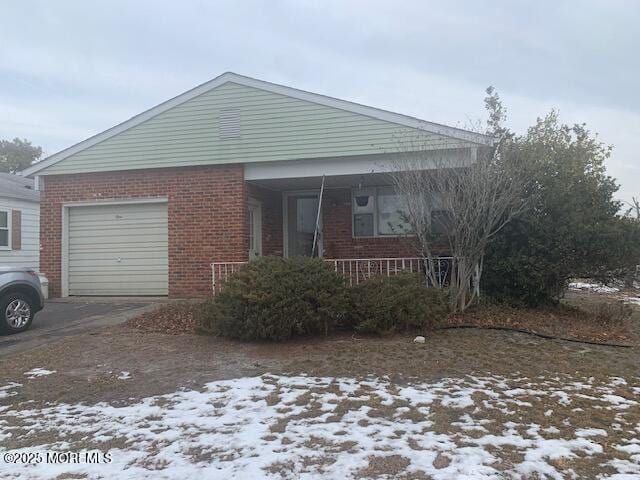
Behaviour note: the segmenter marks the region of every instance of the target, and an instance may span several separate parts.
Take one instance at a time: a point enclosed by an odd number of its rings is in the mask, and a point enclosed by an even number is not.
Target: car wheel
[[[24,331],[30,328],[34,314],[34,309],[32,300],[27,296],[21,293],[11,293],[4,296],[0,299],[0,328],[7,333],[16,333]]]

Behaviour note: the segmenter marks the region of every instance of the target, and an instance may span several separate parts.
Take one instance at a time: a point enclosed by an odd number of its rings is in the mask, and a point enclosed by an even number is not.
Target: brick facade
[[[169,280],[169,297],[207,296],[211,294],[211,262],[244,261],[248,259],[248,231],[247,198],[253,197],[262,203],[262,255],[283,256],[283,192],[270,190],[244,182],[242,165],[227,166],[207,166],[48,176],[44,177],[44,189],[41,193],[41,271],[49,278],[49,294],[54,297],[61,295],[62,203],[166,197],[168,201]],[[414,257],[418,253],[410,238],[352,238],[351,191],[346,189],[326,189],[323,205],[323,245],[325,258],[357,258]]]
[[[283,225],[282,221],[283,207],[282,192],[273,191],[251,184],[247,184],[247,188],[248,196],[257,200],[262,204],[262,256],[283,256]]]
[[[131,199],[161,197],[168,197],[169,283],[169,296],[174,297],[205,296],[211,294],[211,274],[210,263],[214,261],[242,261],[247,259],[248,239],[246,216],[246,192],[242,166],[206,166],[200,167],[175,168],[50,176],[45,177],[41,201],[41,269],[49,280],[49,291],[52,296],[59,296],[61,292],[61,263],[62,203],[114,199]]]

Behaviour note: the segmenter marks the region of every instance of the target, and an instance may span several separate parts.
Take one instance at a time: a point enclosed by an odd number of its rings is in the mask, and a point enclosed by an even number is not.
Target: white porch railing
[[[350,259],[324,259],[325,262],[333,266],[334,270],[345,278],[345,282],[350,286],[356,285],[376,275],[392,276],[402,272],[408,272],[425,273],[425,259],[417,257],[406,257],[404,258],[372,258]],[[214,295],[219,292],[222,286],[229,276],[239,271],[246,262],[217,262],[211,264],[212,270],[212,286]],[[434,268],[437,286],[441,287],[446,285],[449,281],[452,268],[453,257],[438,257],[433,261],[437,262]]]
[[[241,262],[217,262],[211,264],[212,270],[212,287],[214,295],[219,292],[225,281],[228,280],[229,276],[239,271],[241,267],[247,263],[245,260]]]
[[[406,272],[425,273],[425,259],[418,257],[406,257],[404,258],[376,258],[354,259],[325,259],[325,262],[332,264],[336,272],[345,277],[345,281],[351,286],[356,285],[376,275],[381,275],[392,276],[402,272]],[[442,287],[448,283],[450,274],[453,257],[437,257],[435,268],[435,275],[438,286]]]

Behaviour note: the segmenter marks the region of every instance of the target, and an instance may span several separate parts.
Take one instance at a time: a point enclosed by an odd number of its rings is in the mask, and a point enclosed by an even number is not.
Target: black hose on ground
[[[497,330],[510,331],[528,334],[547,339],[558,340],[593,345],[626,348],[632,348],[634,344],[628,344],[608,342],[599,342],[563,337],[549,335],[528,330],[509,327],[493,326],[482,326],[462,324],[463,325],[457,325],[436,327],[435,330],[460,329],[465,328],[469,329],[471,328],[482,329]]]

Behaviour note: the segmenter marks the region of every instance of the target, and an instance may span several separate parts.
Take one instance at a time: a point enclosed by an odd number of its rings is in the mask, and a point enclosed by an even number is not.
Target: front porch
[[[425,272],[425,261],[420,254],[420,249],[402,212],[404,202],[394,189],[389,166],[384,167],[368,159],[355,158],[349,161],[343,159],[337,164],[327,158],[322,162],[286,162],[264,166],[245,166],[246,216],[246,259],[215,259],[212,265],[212,287],[215,294],[230,275],[236,272],[247,262],[262,256],[276,256],[280,257],[309,256],[322,258],[351,285],[355,285],[375,275],[391,276],[401,272]],[[440,286],[447,282],[452,268],[452,260],[444,247],[435,261],[436,281]]]
[[[247,182],[248,210],[249,260],[258,256],[316,256],[335,259],[416,257],[417,249],[413,237],[397,229],[390,229],[386,223],[395,220],[400,223],[393,202],[389,180],[376,177],[359,176],[350,180],[326,177],[324,190],[321,195],[322,177],[302,182],[272,182],[268,184]],[[364,208],[355,205],[354,195],[369,197]]]
[[[399,212],[401,204],[388,174],[383,172],[363,174],[353,174],[296,178],[281,178],[249,179],[245,180],[247,201],[247,261],[212,262],[212,288],[215,295],[227,279],[249,261],[264,256],[290,257],[295,256],[311,256],[320,257],[345,279],[348,285],[355,285],[375,275],[391,276],[403,272],[425,272],[425,260],[419,255],[419,247]],[[447,282],[451,271],[452,259],[443,249],[435,264],[436,279],[440,287]]]

